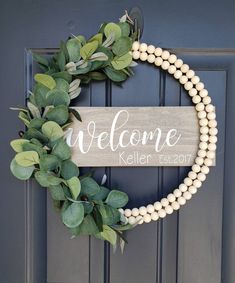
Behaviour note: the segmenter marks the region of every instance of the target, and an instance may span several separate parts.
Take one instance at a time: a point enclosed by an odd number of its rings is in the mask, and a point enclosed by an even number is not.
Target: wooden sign
[[[82,123],[74,119],[73,124],[67,129],[66,136],[67,142],[72,149],[72,160],[79,166],[85,167],[89,166],[93,167],[116,166],[188,166],[193,164],[198,149],[199,137],[199,128],[197,116],[194,107],[76,107],[82,118]]]

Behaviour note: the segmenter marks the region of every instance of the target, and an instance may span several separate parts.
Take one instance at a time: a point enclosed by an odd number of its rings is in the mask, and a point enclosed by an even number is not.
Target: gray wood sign
[[[92,166],[96,167],[113,166],[117,167],[124,166],[185,166],[192,165],[198,149],[199,137],[199,128],[197,116],[194,107],[75,107],[82,117],[82,123],[75,119],[72,125],[68,129],[66,135],[67,143],[72,147],[72,160],[79,166]]]

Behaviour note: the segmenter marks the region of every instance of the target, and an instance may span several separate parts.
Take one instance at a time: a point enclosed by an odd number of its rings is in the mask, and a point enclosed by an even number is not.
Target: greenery
[[[104,80],[109,79],[115,83],[121,83],[134,73],[130,68],[135,65],[132,61],[131,50],[132,42],[136,39],[137,35],[127,14],[122,17],[118,23],[106,23],[102,24],[97,34],[86,40],[84,36],[78,35],[61,42],[59,50],[52,58],[48,59],[37,54],[32,55],[44,73],[39,73],[34,76],[35,84],[27,99],[26,107],[12,109],[20,112],[18,116],[25,126],[25,132],[21,132],[21,138],[12,141],[11,146],[16,153],[11,163],[10,168],[14,176],[21,180],[27,180],[33,178],[43,187],[47,188],[50,193],[55,205],[60,211],[62,220],[74,236],[83,235],[92,235],[100,239],[109,241],[115,247],[119,238],[124,239],[122,233],[133,227],[125,223],[125,219],[118,209],[124,207],[128,201],[127,193],[105,187],[104,184],[98,184],[91,173],[82,176],[79,169],[71,160],[71,150],[64,138],[64,130],[72,121],[72,115],[81,121],[80,114],[70,107],[71,100],[77,98],[81,92],[81,86],[88,83],[92,80]]]

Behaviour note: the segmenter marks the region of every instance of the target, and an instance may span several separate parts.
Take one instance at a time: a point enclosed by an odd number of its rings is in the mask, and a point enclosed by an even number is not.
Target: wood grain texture
[[[73,145],[72,150],[72,160],[79,166],[92,166],[96,167],[105,166],[119,167],[138,166],[185,166],[192,165],[198,149],[199,135],[199,129],[197,117],[194,107],[91,107],[76,107],[82,118],[82,122],[75,120],[70,128],[73,129],[72,137],[70,143]],[[114,119],[119,112],[120,114],[115,127],[116,128],[113,139],[114,149],[118,145],[119,137],[126,131],[122,143],[128,147],[118,147],[117,150],[112,150],[110,145],[103,149],[98,148],[96,138],[91,142],[94,129],[96,137],[105,131],[108,135],[102,144],[105,145],[109,142],[112,124]],[[135,135],[136,140],[144,135],[144,132],[151,133],[155,133],[152,139],[150,138],[144,146],[141,142],[134,146],[130,144],[131,133],[137,131],[141,134]],[[88,153],[82,153],[76,141],[80,131],[84,133],[83,141],[84,149]],[[171,130],[177,131],[176,135],[170,139],[172,145],[178,140],[174,146],[168,146],[166,143],[167,136]],[[156,151],[155,145],[160,136],[160,141],[158,147],[159,152]],[[93,125],[89,128],[90,122],[95,122],[95,129]],[[87,150],[91,144],[89,151]],[[161,136],[159,134],[160,130]]]

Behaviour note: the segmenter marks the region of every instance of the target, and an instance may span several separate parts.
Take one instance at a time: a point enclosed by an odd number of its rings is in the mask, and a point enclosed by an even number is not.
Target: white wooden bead
[[[162,208],[162,204],[158,201],[154,203],[154,206],[155,210],[160,210]]]
[[[161,201],[160,201],[163,207],[167,206],[169,203],[168,199],[166,198],[162,198]]]
[[[204,110],[205,107],[203,103],[200,102],[198,103],[197,104],[195,107],[197,111],[203,111],[204,116],[205,115],[204,117],[201,118],[205,118],[206,117],[206,112],[202,110]]]
[[[182,197],[179,197],[177,201],[178,201],[179,205],[181,205],[181,206],[185,204],[186,203],[186,199],[185,198],[181,196]]]
[[[209,134],[212,136],[216,136],[218,133],[218,129],[216,128],[210,128],[209,130]]]
[[[191,79],[191,80],[193,84],[197,84],[200,80],[201,79],[197,76],[193,76]]]
[[[180,79],[181,75],[182,77],[182,72],[180,70],[176,70],[176,72],[174,74],[175,79]]]
[[[216,116],[215,112],[210,112],[207,114],[207,118],[210,120],[214,120],[216,117]]]
[[[151,63],[155,62],[155,58],[156,58],[153,54],[149,54],[147,58],[147,60],[150,64]]]
[[[194,88],[193,88],[188,91],[190,92],[188,92],[191,97],[195,96],[196,94],[197,96],[197,90]]]
[[[202,98],[198,95],[196,95],[192,97],[192,102],[196,104],[200,103],[201,99]]]
[[[155,51],[155,46],[151,45],[148,45],[147,50],[147,51],[149,54],[153,54]]]
[[[209,168],[208,166],[202,166],[201,168],[201,172],[205,174],[208,174],[210,169]]]
[[[168,59],[168,61],[172,64],[174,64],[177,59],[176,55],[175,54],[171,54]]]
[[[188,80],[188,78],[186,76],[182,75],[179,80],[181,84],[185,84]]]
[[[209,128],[207,126],[205,127],[200,127],[200,133],[203,134],[207,134],[209,132]]]
[[[190,186],[192,183],[192,179],[188,177],[187,176],[184,180],[184,184],[186,185],[186,189],[187,191],[187,186]],[[180,189],[181,184],[179,187]],[[181,191],[182,191],[182,190],[181,189]]]
[[[174,74],[176,71],[176,67],[174,65],[170,65],[168,69],[168,71],[170,74]]]
[[[121,214],[124,214],[124,210],[121,208],[118,209]]]
[[[140,55],[140,60],[142,61],[146,61],[148,57],[148,54],[145,52],[141,52]]]
[[[192,194],[188,191],[184,192],[183,196],[186,200],[190,200],[192,198]]]
[[[193,180],[197,178],[197,174],[193,171],[191,171],[188,173],[188,177]]]
[[[138,51],[140,47],[140,43],[137,41],[135,41],[132,45],[132,50],[137,51]]]
[[[185,83],[184,88],[188,91],[193,88],[193,84],[189,81]]]
[[[205,118],[199,120],[199,125],[202,126],[207,126],[208,124],[208,120]]]
[[[208,151],[206,156],[211,159],[214,159],[215,157],[215,151]]]
[[[180,206],[178,202],[176,201],[171,204],[171,205],[174,210],[179,210]]]
[[[205,181],[206,177],[206,175],[204,173],[200,172],[199,174],[198,172],[197,179],[202,182]]]
[[[132,213],[133,212],[129,209],[125,209],[124,211],[124,215],[127,217],[130,217]]]
[[[147,47],[148,47],[146,43],[141,43],[139,49],[141,52],[146,52],[147,51]]]
[[[138,60],[140,57],[140,52],[138,51],[133,51],[132,54],[132,56],[134,60]]]
[[[188,70],[186,74],[186,75],[190,80],[195,74],[196,73],[192,70]]]
[[[155,56],[161,56],[162,52],[162,48],[158,47],[155,49],[154,55],[155,53]]]
[[[207,112],[213,112],[215,108],[214,107],[212,104],[208,104],[208,106],[207,104],[205,108]]]
[[[170,64],[168,61],[163,61],[162,66],[161,64],[161,68],[164,70],[167,70],[169,68]]]
[[[217,141],[217,137],[215,136],[210,136],[209,138],[209,142],[212,143],[216,143]]]
[[[183,73],[187,73],[189,69],[189,66],[187,64],[183,64],[180,69],[182,72]]]
[[[193,186],[197,188],[200,188],[202,184],[203,183],[199,180],[197,179],[193,181]]]
[[[213,162],[213,160],[208,158],[207,158],[204,160],[204,164],[207,166],[212,166]]]
[[[172,209],[171,205],[169,205],[165,207],[165,210],[167,214],[172,214],[173,212],[173,207]]]
[[[132,216],[128,218],[128,220],[129,224],[134,225],[136,222],[136,218]]]
[[[147,207],[147,212],[151,214],[152,213],[154,212],[154,206],[151,204],[147,205],[146,209]]]
[[[147,210],[145,206],[141,206],[139,209],[140,216],[141,215],[143,216],[147,214]]]
[[[199,157],[205,157],[206,155],[206,150],[199,150],[197,154]]]
[[[205,142],[200,142],[199,144],[199,148],[203,150],[206,150],[208,148],[208,144]]]
[[[207,96],[208,95],[208,91],[206,89],[202,89],[201,91],[200,89],[199,95],[203,98]]]
[[[143,221],[146,223],[152,222],[151,221],[151,216],[149,214],[145,214],[143,217]]]
[[[179,197],[183,194],[182,193],[179,189],[175,189],[173,192],[174,195],[176,195],[174,196],[178,198]]]
[[[198,164],[194,164],[192,167],[192,171],[196,172],[196,173],[200,172],[201,169],[199,165]]]
[[[177,59],[174,64],[175,64],[176,68],[179,68],[183,65],[183,61],[181,59]]]
[[[168,194],[167,198],[170,203],[171,201],[171,203],[175,201],[176,199],[175,195],[171,193],[169,194]]]
[[[188,191],[192,194],[192,195],[197,193],[197,188],[194,186],[190,186]]]
[[[170,55],[169,51],[165,50],[164,50],[161,55],[161,56],[163,60],[167,60],[168,59]]]
[[[205,142],[207,142],[209,140],[209,136],[207,135],[200,135],[200,141]]]
[[[140,216],[140,215],[136,217],[136,221],[139,225],[143,224],[143,216]]]
[[[201,165],[203,164],[204,160],[202,157],[196,157],[195,162],[196,164]]]
[[[179,190],[182,192],[188,191],[186,190],[188,189],[186,184],[184,183],[183,183],[179,185]],[[190,178],[191,182],[192,184],[192,181]],[[185,179],[186,179],[186,178],[185,177]],[[188,179],[189,179],[189,178],[188,177]],[[190,185],[191,185],[191,184],[190,183]]]
[[[164,60],[160,57],[158,57],[154,60],[156,61],[154,62],[156,66],[161,66],[163,61]]]
[[[196,85],[196,89],[199,91],[202,91],[200,90],[204,89],[204,84],[202,82],[198,82]]]
[[[203,102],[206,106],[207,105],[211,103],[211,99],[210,96],[205,96],[207,97],[203,97]]]
[[[209,143],[208,146],[208,150],[211,151],[215,151],[217,146],[215,146],[217,145],[213,143]]]
[[[217,124],[217,121],[215,120],[210,120],[208,124],[210,128],[216,128]]]
[[[139,209],[137,208],[133,208],[132,210],[132,214],[135,218],[136,217],[139,215]]]
[[[158,214],[160,218],[164,218],[166,216],[166,212],[165,209],[160,209],[158,212]]]
[[[153,221],[157,221],[159,218],[159,216],[157,212],[153,212],[151,215],[151,218]]]

